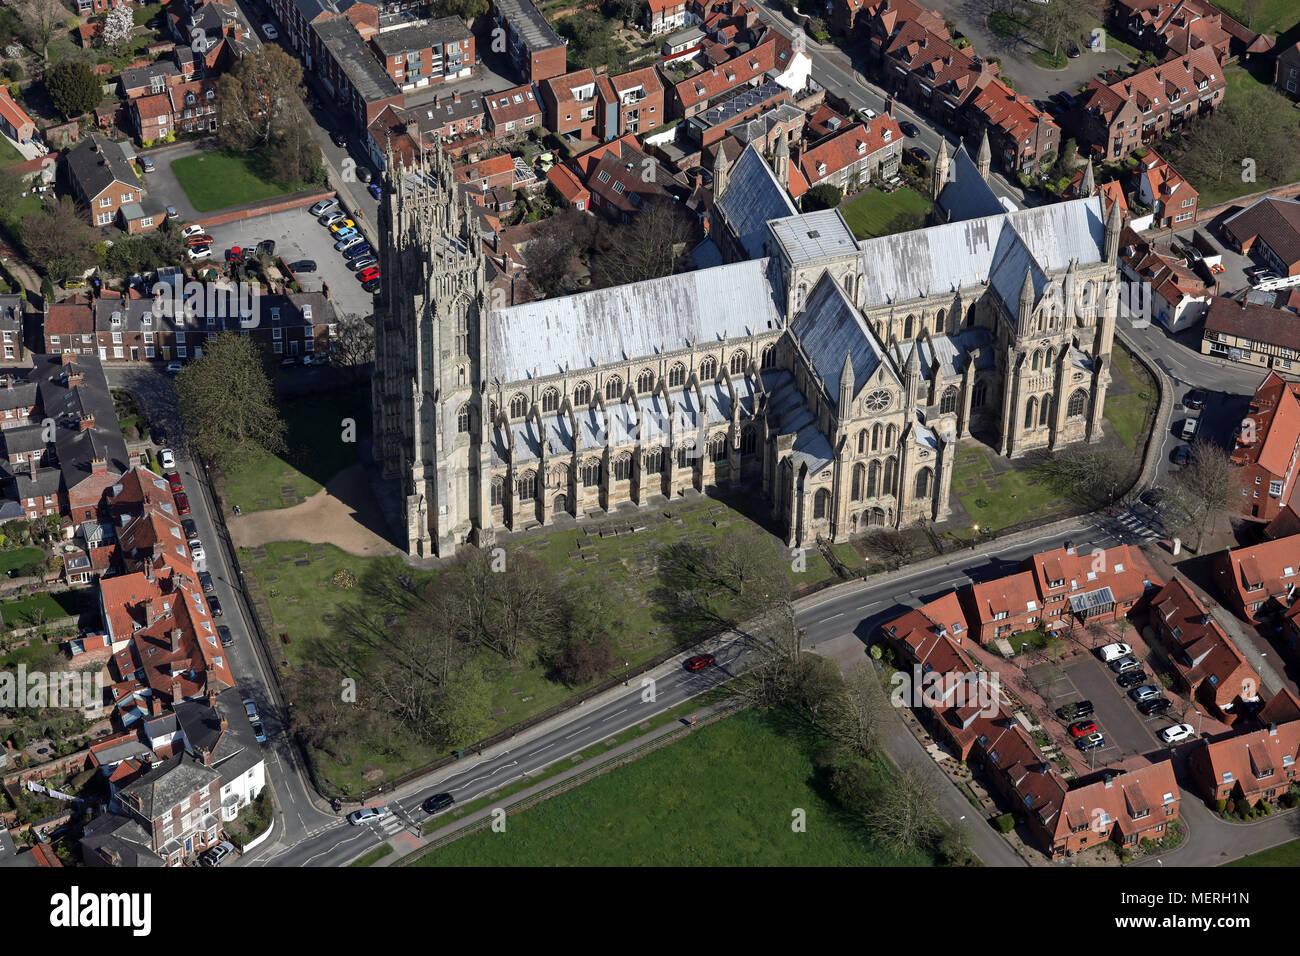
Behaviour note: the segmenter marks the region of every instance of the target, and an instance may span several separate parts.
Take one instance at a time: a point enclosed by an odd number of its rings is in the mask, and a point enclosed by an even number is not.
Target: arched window
[[[498,414],[498,406],[495,400],[490,401],[490,414],[489,421],[495,424]]]
[[[752,426],[742,429],[740,451],[743,456],[753,455],[756,451],[757,445],[757,430]]]
[[[1044,367],[1045,370],[1051,370],[1054,364],[1055,358],[1055,347],[1049,347],[1046,352]]]
[[[917,499],[926,499],[930,494],[932,475],[932,470],[927,467],[918,472],[916,479],[915,492]]]
[[[896,431],[894,424],[890,424],[887,428],[885,434],[884,450],[889,450],[893,448]]]
[[[637,381],[637,392],[643,394],[647,394],[653,391],[655,379],[654,372],[649,369],[645,369],[640,372]]]
[[[662,448],[655,448],[646,452],[644,456],[644,470],[646,474],[656,475],[662,473],[663,469],[663,452]]]
[[[591,400],[592,392],[590,384],[584,381],[579,383],[575,388],[573,395],[574,405],[580,408],[590,404]]]
[[[510,400],[510,414],[511,418],[523,418],[527,413],[527,398],[522,394],[517,394]]]
[[[885,512],[882,508],[876,507],[869,510],[867,514],[867,525],[871,527],[878,527],[886,524],[886,516]]]
[[[1067,408],[1067,413],[1070,418],[1078,417],[1084,414],[1085,409],[1087,402],[1087,392],[1083,389],[1077,389],[1070,397]]]
[[[679,446],[677,450],[677,467],[683,469],[692,467],[696,456],[693,442],[688,442]]]
[[[681,387],[685,382],[686,375],[685,366],[678,362],[670,369],[668,385],[671,388]]]
[[[934,329],[937,334],[942,334],[946,332],[945,323],[945,310],[941,309],[936,312]]]
[[[879,492],[879,488],[881,471],[881,464],[879,460],[874,460],[869,464],[868,473],[867,484],[865,493],[867,498],[871,498],[876,497]]]
[[[857,433],[856,444],[856,454],[865,454],[866,448],[867,433],[864,428]]]
[[[747,354],[742,350],[738,350],[732,353],[730,360],[730,371],[732,375],[736,375],[743,374],[747,367]]]
[[[727,456],[727,443],[725,434],[718,434],[709,439],[707,447],[707,451],[709,458],[712,462],[717,463],[726,460]]]
[[[882,494],[887,495],[893,495],[897,493],[897,461],[893,456],[886,460],[884,471],[884,478]]]
[[[1043,426],[1047,425],[1049,421],[1049,415],[1052,403],[1050,395],[1046,395],[1042,399],[1040,407],[1040,415],[1039,424]]]
[[[614,460],[614,478],[619,481],[626,480],[631,477],[631,455],[624,453]]]
[[[948,414],[956,412],[959,392],[956,386],[949,386],[944,392],[941,398],[940,409],[940,414]]]
[[[549,387],[542,394],[541,406],[543,413],[552,413],[557,411],[559,406],[560,394],[557,388]]]
[[[826,489],[819,489],[814,496],[813,520],[822,520],[826,519],[828,511],[830,499],[830,495]]]
[[[775,356],[776,348],[774,344],[770,344],[764,348],[761,355],[760,370],[765,370],[775,368]]]
[[[567,488],[569,483],[569,469],[567,464],[563,463],[559,463],[553,470],[552,475],[552,487],[559,489]]]
[[[534,499],[536,491],[536,476],[533,471],[527,472],[518,479],[518,496],[521,501],[529,501]]]
[[[1039,371],[1042,360],[1042,354],[1041,350],[1035,350],[1032,357],[1032,370]]]
[[[700,363],[700,378],[702,382],[707,382],[716,378],[717,372],[717,361],[712,357],[707,357]]]
[[[904,338],[910,340],[914,336],[915,319],[913,315],[909,314],[907,317],[905,324],[905,333]]]
[[[880,450],[880,444],[882,436],[882,427],[879,423],[873,426],[871,437],[871,452],[875,453]]]
[[[457,413],[457,429],[458,433],[469,433],[471,424],[471,414],[469,405],[466,403],[460,407]]]
[[[496,507],[502,505],[503,493],[503,480],[499,477],[492,479],[490,490],[490,500],[491,506]]]
[[[599,485],[601,481],[602,471],[602,464],[599,458],[590,458],[585,461],[582,466],[582,482],[584,487],[594,487]]]
[[[854,466],[852,477],[851,496],[851,501],[858,501],[862,500],[864,490],[866,475],[866,468],[860,463]]]
[[[608,378],[605,384],[605,398],[609,401],[617,401],[622,398],[623,388],[621,378],[615,375]]]
[[[1024,427],[1027,428],[1033,427],[1036,421],[1037,405],[1037,399],[1032,396],[1027,401],[1024,422]]]
[[[971,403],[973,408],[981,408],[985,406],[987,395],[987,383],[983,380],[977,380],[972,391],[972,401]]]

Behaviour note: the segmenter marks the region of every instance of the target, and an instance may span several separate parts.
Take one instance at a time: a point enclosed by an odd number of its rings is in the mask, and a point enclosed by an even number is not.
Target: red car
[[[243,256],[242,248],[238,246],[235,246],[227,251],[227,260],[231,262],[236,262],[241,260]]]
[[[212,236],[207,234],[200,234],[189,237],[186,241],[186,246],[194,246],[211,244],[214,241]]]
[[[373,266],[360,271],[357,275],[358,280],[364,283],[374,279],[378,279],[380,274],[379,266]]]
[[[180,493],[183,489],[182,481],[178,473],[173,472],[165,476],[173,493]]]
[[[189,515],[191,510],[188,501],[187,495],[183,493],[176,493],[175,498],[179,514],[184,515]]]
[[[1080,720],[1069,726],[1069,730],[1072,736],[1076,739],[1084,737],[1097,731],[1097,727],[1094,721],[1090,720]]]
[[[716,662],[715,656],[711,654],[702,654],[691,657],[684,662],[685,669],[692,672],[698,671],[710,666],[713,666]]]

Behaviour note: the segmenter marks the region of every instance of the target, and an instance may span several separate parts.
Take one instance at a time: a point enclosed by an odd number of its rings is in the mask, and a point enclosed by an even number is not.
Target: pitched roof
[[[1300,201],[1265,196],[1223,221],[1223,229],[1244,246],[1257,238],[1262,239],[1284,263],[1290,266],[1300,261]]]
[[[970,586],[970,592],[981,623],[993,622],[1000,613],[1010,618],[1040,611],[1041,607],[1033,573],[1025,571],[986,582],[977,583]]]
[[[799,159],[799,166],[807,182],[814,184],[891,145],[902,141],[901,130],[892,116],[884,115],[865,123],[856,123],[822,140],[802,153]]]
[[[1184,582],[1176,578],[1154,596],[1151,603],[1152,617],[1169,652],[1172,663],[1189,686],[1199,688],[1204,682],[1212,689],[1215,702],[1221,707],[1239,697],[1256,697],[1260,686],[1259,678],[1223,629]]]
[[[139,183],[126,159],[121,145],[96,134],[92,134],[81,141],[66,154],[69,170],[90,200],[96,198],[115,183],[130,185],[134,189],[139,189]]]
[[[715,206],[722,214],[750,258],[762,257],[768,233],[767,222],[795,215],[797,211],[790,197],[777,180],[770,167],[755,146],[750,144],[730,169],[723,195],[715,198]]]
[[[1071,832],[1085,827],[1100,828],[1102,833],[1109,833],[1112,825],[1118,826],[1120,833],[1128,835],[1151,827],[1153,817],[1164,818],[1163,810],[1179,805],[1180,795],[1171,760],[1167,758],[1160,762],[1115,776],[1108,774],[1101,780],[1069,791],[1064,796],[1060,813],[1051,829],[1054,841],[1063,839]]]
[[[1217,786],[1230,782],[1240,787],[1243,793],[1248,795],[1275,787],[1286,781],[1289,775],[1286,771],[1294,766],[1300,755],[1300,721],[1292,721],[1253,732],[1240,734],[1205,745],[1204,764],[1212,776],[1212,783]]]
[[[900,382],[897,371],[886,357],[884,350],[874,331],[850,301],[837,281],[827,272],[823,272],[808,298],[806,307],[791,324],[791,330],[798,340],[813,368],[823,383],[831,406],[837,406],[842,375],[847,356],[851,362],[853,381],[852,398],[856,399],[857,395],[882,368],[887,379],[896,384]]]
[[[1226,555],[1227,564],[1231,571],[1232,582],[1243,604],[1247,605],[1274,596],[1285,595],[1300,587],[1300,536],[1290,536],[1228,551]],[[1257,589],[1250,585],[1261,585]]]
[[[1247,413],[1237,434],[1231,456],[1232,463],[1239,466],[1255,464],[1286,481],[1280,496],[1284,501],[1288,499],[1300,470],[1296,467],[1300,454],[1300,383],[1290,383],[1271,370],[1253,396]]]
[[[33,125],[33,120],[13,99],[7,87],[0,87],[0,116],[16,130],[22,130],[24,126]]]
[[[1300,350],[1300,324],[1294,312],[1244,300],[1239,302],[1229,297],[1217,296],[1211,299],[1205,319],[1204,329],[1206,333],[1214,332],[1240,337],[1277,346]]]

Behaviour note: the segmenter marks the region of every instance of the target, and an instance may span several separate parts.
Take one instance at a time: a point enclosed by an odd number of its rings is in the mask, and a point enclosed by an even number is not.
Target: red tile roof
[[[1247,608],[1253,603],[1267,600],[1270,596],[1284,596],[1300,587],[1300,536],[1291,536],[1228,551],[1226,557],[1231,579],[1223,585],[1233,588],[1239,601]]]
[[[992,623],[998,614],[1005,613],[1008,618],[1017,618],[1027,613],[1034,614],[1042,610],[1033,572],[1025,571],[991,581],[974,584],[969,588],[981,623]]]
[[[555,165],[547,173],[548,181],[553,184],[562,197],[571,205],[581,201],[585,204],[590,202],[590,192],[585,188],[572,171],[562,165]]]
[[[495,125],[499,126],[509,122],[518,122],[532,115],[541,115],[541,105],[535,96],[531,84],[526,84],[496,93],[484,94],[488,114]]]
[[[1181,799],[1171,759],[1166,760],[1115,776],[1108,776],[1094,783],[1071,790],[1063,796],[1062,811],[1049,827],[1054,842],[1066,839],[1070,833],[1086,828],[1107,836],[1115,826],[1124,836],[1140,832],[1166,821],[1166,811],[1173,807],[1175,815]]]
[[[1205,745],[1205,751],[1193,765],[1199,764],[1209,771],[1211,779],[1203,782],[1216,788],[1230,782],[1248,797],[1284,784],[1300,755],[1300,721],[1292,721],[1254,732],[1241,734]]]
[[[1097,109],[1108,122],[1123,103],[1132,102],[1141,110],[1163,110],[1173,102],[1194,104],[1199,94],[1197,87],[1202,81],[1208,83],[1207,90],[1222,87],[1225,83],[1219,62],[1210,49],[1201,49],[1184,56],[1177,57],[1107,86],[1094,78],[1084,99],[1084,109]]]
[[[1025,139],[1034,135],[1041,124],[1059,131],[1059,127],[1027,99],[1015,93],[1000,81],[994,79],[975,95],[971,105],[982,114],[989,126],[1002,130],[1008,137],[1018,144],[1022,144]]]
[[[1229,709],[1237,697],[1248,700],[1258,698],[1260,679],[1221,627],[1184,582],[1175,578],[1152,599],[1152,619],[1169,654],[1170,660],[1186,684],[1196,692],[1209,696],[1219,709]]]
[[[1256,391],[1237,435],[1231,457],[1233,464],[1240,466],[1256,464],[1284,482],[1281,499],[1288,500],[1300,477],[1300,383],[1289,383],[1274,371],[1270,371]]]
[[[7,87],[0,86],[0,115],[17,130],[21,131],[24,126],[34,126],[34,122],[31,118],[12,98]]]
[[[850,166],[854,163],[902,140],[901,130],[892,116],[885,115],[872,120],[867,124],[857,123],[823,140],[803,153],[799,160],[799,168],[807,182],[814,185]]]

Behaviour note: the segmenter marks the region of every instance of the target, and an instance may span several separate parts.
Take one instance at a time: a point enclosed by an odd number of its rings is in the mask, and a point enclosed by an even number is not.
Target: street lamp
[[[625,675],[624,686],[627,687],[629,682],[628,669],[630,665],[628,661],[625,661]]]

